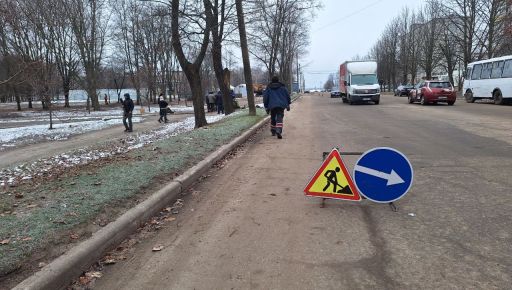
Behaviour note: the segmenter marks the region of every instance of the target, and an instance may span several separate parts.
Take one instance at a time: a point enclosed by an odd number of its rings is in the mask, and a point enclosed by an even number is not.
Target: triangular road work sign
[[[306,196],[310,196],[355,201],[360,201],[361,197],[345,165],[342,160],[338,150],[333,149],[324,161],[319,169],[304,190]]]

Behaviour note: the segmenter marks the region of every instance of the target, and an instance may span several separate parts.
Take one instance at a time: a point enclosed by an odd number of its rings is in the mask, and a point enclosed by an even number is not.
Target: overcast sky
[[[408,6],[415,9],[422,6],[425,0],[322,0],[324,7],[319,11],[311,27],[309,53],[300,62],[304,67],[305,74],[306,88],[321,88],[327,79],[329,72],[336,72],[340,64],[358,55],[362,56],[366,55],[382,33],[385,27],[394,17],[398,15],[403,7]]]

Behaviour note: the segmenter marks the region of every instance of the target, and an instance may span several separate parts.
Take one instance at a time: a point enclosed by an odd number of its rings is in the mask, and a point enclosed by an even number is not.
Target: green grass
[[[115,212],[117,208],[132,204],[137,197],[147,188],[153,186],[163,179],[176,173],[181,173],[258,122],[264,117],[264,110],[258,110],[257,116],[249,116],[245,113],[229,117],[215,124],[169,138],[130,152],[114,161],[83,170],[76,175],[62,176],[57,180],[34,187],[27,186],[15,189],[24,193],[23,203],[25,207],[10,209],[17,211],[17,215],[6,215],[0,218],[0,240],[7,239],[12,240],[8,245],[0,245],[0,277],[19,267],[29,256],[38,251],[43,250],[56,243],[69,241],[67,233],[82,224],[90,223],[101,213],[107,211]],[[10,195],[0,195],[0,203],[6,205],[14,204],[14,194]],[[37,208],[27,209],[26,204],[37,204]]]

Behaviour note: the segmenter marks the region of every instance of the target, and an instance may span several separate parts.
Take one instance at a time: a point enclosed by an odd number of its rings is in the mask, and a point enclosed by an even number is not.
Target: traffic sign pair
[[[404,154],[395,149],[384,147],[378,147],[370,150],[364,153],[356,163],[353,174],[354,180],[351,177],[337,149],[333,149],[324,161],[319,169],[304,190],[307,196],[311,196],[356,201],[360,201],[362,196],[372,201],[380,203],[387,203],[395,201],[404,196],[411,187],[413,180],[413,170],[411,164]]]

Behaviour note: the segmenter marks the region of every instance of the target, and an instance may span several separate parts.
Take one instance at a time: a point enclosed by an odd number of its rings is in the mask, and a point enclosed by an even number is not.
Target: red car
[[[418,83],[410,92],[408,98],[409,103],[419,102],[420,104],[425,105],[431,103],[436,104],[439,102],[444,102],[450,105],[454,105],[456,98],[456,92],[450,82],[446,81],[432,80],[428,80]]]

